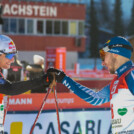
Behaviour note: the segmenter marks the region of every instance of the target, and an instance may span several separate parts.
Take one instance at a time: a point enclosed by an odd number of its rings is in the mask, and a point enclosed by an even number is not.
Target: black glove
[[[44,74],[43,77],[45,84],[45,85],[49,86],[53,80],[53,78],[52,74],[48,73],[46,74]]]
[[[47,71],[47,74],[54,73],[55,73],[56,82],[61,83],[62,83],[63,80],[66,75],[63,71],[53,68],[49,68]]]

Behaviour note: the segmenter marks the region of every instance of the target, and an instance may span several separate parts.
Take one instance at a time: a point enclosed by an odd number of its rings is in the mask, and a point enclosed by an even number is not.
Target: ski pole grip
[[[54,72],[51,72],[52,77],[53,75],[53,80],[50,85],[49,88],[53,89],[52,88],[57,85],[56,84],[55,73]]]

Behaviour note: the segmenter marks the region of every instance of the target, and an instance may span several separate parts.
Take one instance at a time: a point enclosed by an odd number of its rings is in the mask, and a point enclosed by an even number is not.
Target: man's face
[[[116,59],[114,54],[113,53],[105,52],[105,54],[104,61],[102,61],[102,65],[107,67],[107,68],[111,74],[114,74],[116,70]]]
[[[14,57],[11,59],[9,59],[5,57],[6,55],[5,54],[1,54],[0,57],[0,68],[3,69],[9,69],[12,62],[13,64],[14,61]]]

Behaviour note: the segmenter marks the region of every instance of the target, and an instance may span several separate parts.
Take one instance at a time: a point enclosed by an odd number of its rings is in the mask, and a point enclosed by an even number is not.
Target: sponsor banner
[[[57,47],[59,48],[53,47],[48,47],[46,50],[46,70],[51,67],[53,67],[64,71],[65,73],[66,67],[66,48],[64,47]]]
[[[62,134],[111,134],[110,117],[110,111],[108,110],[95,110],[81,111],[77,110],[79,111],[63,111],[59,113],[60,117],[60,121],[61,131]],[[16,114],[7,114],[5,124],[5,133],[8,134],[29,134],[37,114],[38,113],[23,112],[19,113],[19,112]],[[33,134],[58,134],[58,128],[57,121],[56,112],[42,112],[40,116],[34,129]]]
[[[47,3],[41,2],[28,2],[28,3],[24,1],[18,2],[14,2],[16,1],[9,2],[9,0],[3,0],[0,4],[4,5],[3,6],[3,16],[9,17],[7,16],[22,17],[30,17],[37,18],[53,18],[62,19],[78,19],[83,20],[85,19],[85,15],[86,7],[84,4],[80,4],[78,9],[77,4],[73,4],[73,5],[63,3],[62,5],[59,3],[51,3],[45,2]],[[66,14],[63,14],[63,9]],[[72,10],[71,11],[71,12],[68,11]],[[78,14],[80,15],[77,15]]]
[[[56,51],[56,68],[64,71],[65,73],[66,67],[66,48],[64,47],[60,47],[62,48],[57,48]]]
[[[40,94],[36,93],[34,94],[24,94],[10,97],[9,102],[9,106],[8,111],[38,111],[40,108],[44,98],[46,94]],[[59,93],[57,94],[59,109],[79,109],[96,108],[108,108],[110,107],[109,103],[104,104],[100,106],[94,106],[86,102],[80,98],[76,95],[72,93]],[[55,109],[55,102],[54,95],[55,94],[51,93],[49,94],[44,107],[44,110],[51,110]]]

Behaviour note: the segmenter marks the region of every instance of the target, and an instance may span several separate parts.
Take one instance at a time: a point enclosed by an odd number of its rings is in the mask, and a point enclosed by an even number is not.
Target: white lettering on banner
[[[30,5],[27,6],[27,11],[26,11],[28,16],[31,16],[32,14],[32,6]]]
[[[40,16],[45,16],[46,14],[46,7],[42,6],[40,8]]]
[[[38,11],[39,7],[37,6],[33,6],[34,11],[34,15],[37,16],[38,15]]]
[[[68,104],[74,103],[74,98],[68,98],[70,99],[66,98],[62,98],[64,99],[57,99],[59,104],[61,104],[59,103],[63,104],[61,103]],[[46,102],[48,104],[55,104],[55,99],[47,99]]]
[[[46,16],[55,17],[57,16],[57,7],[51,6],[44,6],[32,5],[34,6],[30,5],[22,5],[18,4],[20,5],[15,4],[9,5],[10,4],[5,4],[3,10],[3,15],[7,14],[8,15],[19,15],[24,16],[22,15],[32,16],[30,15],[39,16],[44,16],[42,17]]]
[[[57,52],[61,53],[65,53],[66,51],[66,49],[58,49]]]
[[[63,67],[63,54],[60,54],[59,57],[59,67],[62,71]]]
[[[19,99],[19,98],[16,99],[12,98],[14,99],[10,98],[9,101],[9,105],[16,105],[21,104],[19,105],[26,104],[32,104],[32,98],[23,98]]]
[[[13,15],[17,15],[17,5],[13,4],[11,8],[11,12],[13,12]],[[10,12],[10,9],[9,10]]]
[[[10,11],[11,13],[9,5],[6,4],[4,5],[3,14],[9,14],[10,16]],[[12,6],[13,8],[14,3]]]
[[[21,15],[25,15],[26,14],[25,10],[26,12],[26,7],[23,5],[19,5],[18,8],[19,9],[18,14]]]

